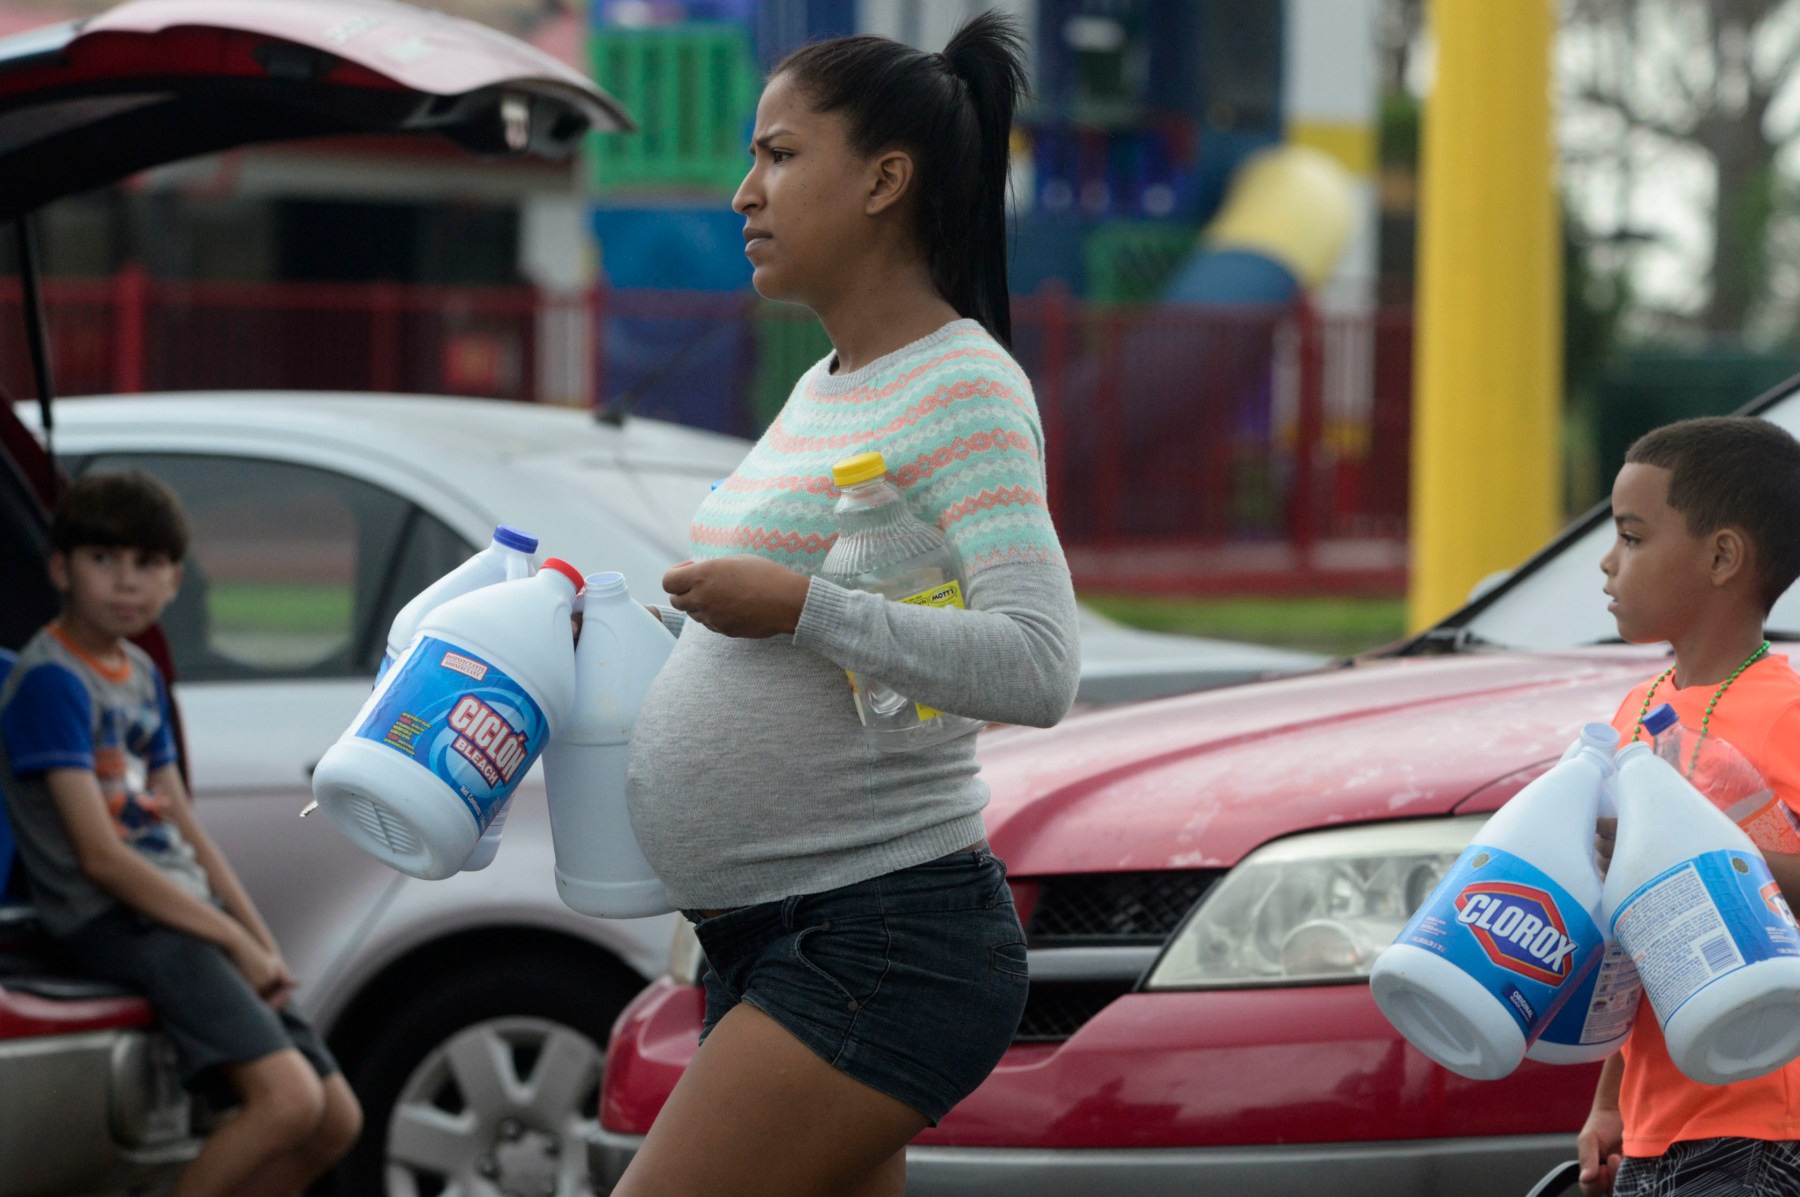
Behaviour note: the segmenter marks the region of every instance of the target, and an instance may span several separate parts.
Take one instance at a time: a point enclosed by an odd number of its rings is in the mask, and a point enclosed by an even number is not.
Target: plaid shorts
[[[1659,1157],[1625,1157],[1613,1185],[1613,1197],[1800,1197],[1800,1143],[1729,1137],[1677,1142]]]

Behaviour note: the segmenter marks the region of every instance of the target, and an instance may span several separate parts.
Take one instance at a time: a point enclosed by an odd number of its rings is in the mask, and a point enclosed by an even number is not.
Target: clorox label
[[[1760,854],[1718,849],[1698,855],[1656,875],[1621,902],[1613,917],[1612,928],[1620,946],[1631,956],[1644,980],[1645,993],[1663,1025],[1693,996],[1724,977],[1763,960],[1800,955],[1800,928]]]
[[[548,741],[548,725],[542,710],[517,681],[495,666],[457,646],[426,636],[409,647],[365,704],[354,735],[386,746],[428,769],[456,793],[480,829],[484,830],[501,804],[512,794]]]
[[[1559,985],[1570,976],[1572,957],[1580,945],[1569,936],[1566,925],[1550,894],[1542,889],[1505,882],[1477,882],[1466,887],[1455,897],[1459,921],[1469,928],[1493,963],[1548,985]]]
[[[1605,940],[1588,912],[1554,880],[1519,857],[1489,845],[1470,845],[1394,942],[1423,948],[1442,956],[1482,984],[1513,1016],[1528,1042],[1535,1040],[1586,975],[1599,964]]]

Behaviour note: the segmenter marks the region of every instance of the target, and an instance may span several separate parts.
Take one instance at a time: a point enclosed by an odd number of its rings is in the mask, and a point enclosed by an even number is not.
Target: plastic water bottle
[[[963,580],[958,556],[938,530],[913,516],[898,488],[887,479],[887,466],[881,454],[872,452],[849,457],[833,466],[833,478],[841,493],[835,511],[839,534],[818,575],[846,588],[870,591],[899,602],[938,607],[964,608]],[[942,712],[911,700],[882,683],[847,670],[860,722],[871,745],[883,752],[903,752],[941,743],[980,730],[982,721]]]
[[[1677,722],[1656,739],[1656,754],[1676,769],[1689,783],[1741,828],[1760,851],[1800,855],[1800,817],[1776,795],[1758,769],[1732,743],[1712,733],[1703,734]]]
[[[1599,964],[1576,987],[1535,1041],[1527,1049],[1526,1058],[1550,1064],[1582,1064],[1602,1060],[1619,1049],[1631,1030],[1642,995],[1642,986],[1630,957],[1610,940],[1597,904],[1590,913],[1601,929],[1607,943]],[[1620,740],[1619,733],[1608,723],[1587,723],[1561,759],[1567,761],[1588,746],[1612,758]],[[1597,815],[1602,818],[1617,818],[1615,778],[1609,773],[1600,793]],[[1601,879],[1596,860],[1595,880]]]
[[[536,570],[534,556],[539,543],[536,537],[506,525],[496,527],[489,545],[421,591],[403,606],[391,624],[384,655],[377,676],[378,683],[409,643],[427,615],[444,602],[489,585],[531,576]]]
[[[344,735],[329,749],[314,772],[313,793],[325,815],[358,847],[402,872],[428,880],[458,872],[481,836],[568,715],[574,696],[574,648],[570,625],[571,604],[582,582],[578,569],[553,558],[533,577],[488,586],[442,604],[430,613]]]
[[[1584,746],[1523,789],[1491,817],[1392,944],[1380,954],[1370,976],[1372,995],[1385,1016],[1416,1048],[1444,1067],[1473,1079],[1495,1079],[1509,1074],[1603,957],[1604,939],[1594,916],[1602,891],[1590,850],[1602,787],[1612,770],[1611,758],[1598,747]]]
[[[587,915],[624,918],[641,917],[672,911],[661,883],[645,860],[632,828],[625,798],[630,737],[645,695],[676,642],[664,625],[629,595],[623,576],[617,573],[591,574],[579,602],[584,618],[575,656],[575,695],[572,711],[543,755],[558,893],[569,907]]]
[[[1772,1072],[1800,1054],[1800,928],[1761,856],[1746,834],[1646,744],[1636,743],[1618,755],[1621,810],[1618,842],[1604,888],[1603,909],[1615,937],[1635,962],[1674,1063],[1689,1077],[1704,1084],[1724,1084]]]

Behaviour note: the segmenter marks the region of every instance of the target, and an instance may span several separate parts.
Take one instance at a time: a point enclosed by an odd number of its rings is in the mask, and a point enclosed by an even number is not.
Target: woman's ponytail
[[[776,67],[775,74],[790,74],[818,111],[842,115],[853,148],[866,155],[898,145],[913,151],[918,169],[917,233],[937,289],[961,316],[977,319],[998,341],[1011,346],[1005,217],[1012,117],[1027,84],[1022,39],[1012,19],[990,11],[963,24],[941,54],[928,54],[884,38],[865,35],[831,40],[800,48]]]
[[[946,230],[961,228],[960,251],[968,314],[981,322],[1001,342],[1010,346],[1010,301],[1007,264],[1006,198],[1010,169],[1010,142],[1014,110],[1027,87],[1022,42],[1012,21],[991,10],[972,19],[959,28],[941,54],[948,68],[965,86],[975,125],[976,141],[967,215],[947,213]],[[960,188],[948,187],[944,199]],[[965,305],[947,296],[962,311]]]

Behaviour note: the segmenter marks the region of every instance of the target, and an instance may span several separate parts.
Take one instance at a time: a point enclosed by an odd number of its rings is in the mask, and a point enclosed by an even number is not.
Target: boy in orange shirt
[[[1633,444],[1612,491],[1616,541],[1601,563],[1620,637],[1632,643],[1670,642],[1675,664],[1628,695],[1614,720],[1624,743],[1647,738],[1640,721],[1656,704],[1671,703],[1685,725],[1732,744],[1759,770],[1780,803],[1800,811],[1800,679],[1785,656],[1772,655],[1762,627],[1771,607],[1800,573],[1800,444],[1783,429],[1760,419],[1725,417],[1684,421],[1654,430]],[[1672,1064],[1656,1017],[1645,1002],[1622,1051],[1604,1064],[1591,1114],[1578,1139],[1582,1193],[1634,1197],[1697,1197],[1742,1193],[1800,1195],[1800,1060],[1764,1076],[1723,1086],[1695,1083]],[[1766,815],[1762,832],[1750,828],[1789,902],[1800,901],[1800,856],[1779,851],[1793,844],[1770,834]],[[1610,859],[1612,826],[1603,824],[1599,854]]]

